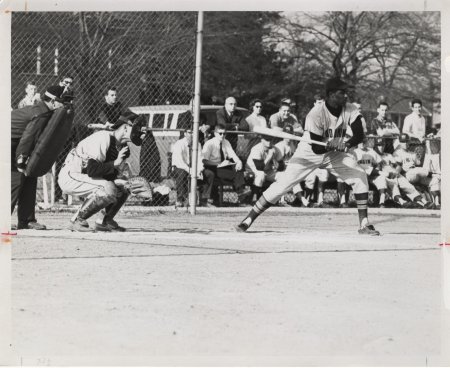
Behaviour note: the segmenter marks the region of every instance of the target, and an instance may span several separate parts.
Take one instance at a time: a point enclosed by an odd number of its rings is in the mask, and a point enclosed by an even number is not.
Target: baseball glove
[[[152,200],[153,196],[153,192],[152,188],[149,183],[144,177],[137,176],[129,179],[128,180],[125,185],[125,188],[129,190],[130,194],[135,196],[139,198],[143,198],[147,200]]]

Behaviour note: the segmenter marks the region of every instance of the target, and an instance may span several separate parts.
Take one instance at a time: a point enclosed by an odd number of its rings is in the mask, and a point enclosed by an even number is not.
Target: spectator
[[[387,114],[389,107],[388,102],[380,102],[378,106],[377,111],[378,115],[371,122],[368,127],[367,135],[377,135],[381,137],[391,136],[395,136],[401,134],[397,126],[394,122],[387,119]],[[384,152],[392,153],[394,150],[394,139],[388,139],[384,141],[383,153]]]
[[[431,195],[433,199],[435,209],[440,209],[441,185],[441,168],[440,159],[441,161],[440,152],[440,141],[432,140],[433,141],[427,140],[426,143],[427,148],[427,152],[424,159],[423,168],[427,170],[429,174],[428,175],[431,179],[429,186]]]
[[[393,158],[395,159],[396,167],[397,172],[405,177],[412,185],[422,185],[428,187],[432,190],[435,188],[436,184],[431,178],[427,169],[419,166],[420,162],[415,153],[407,151],[407,144],[405,140],[406,136],[401,136],[400,141],[393,154]],[[421,198],[414,198],[414,201],[424,208],[433,208],[433,203],[425,201]]]
[[[27,81],[25,90],[26,94],[24,98],[19,102],[18,107],[18,108],[22,108],[26,106],[32,106],[38,104],[41,100],[40,95],[37,91],[37,87],[35,82],[33,81]]]
[[[231,96],[226,98],[224,107],[216,112],[216,125],[223,124],[227,131],[248,131],[249,129],[248,124],[245,120],[240,112],[236,110],[237,104],[236,99]],[[236,152],[237,146],[238,138],[237,134],[227,134],[226,139],[231,145],[234,152]]]
[[[99,113],[97,116],[97,123],[103,125],[104,129],[108,129],[112,128],[117,121],[121,114],[123,109],[122,103],[117,100],[117,91],[115,87],[107,87],[105,96],[104,97],[104,102],[101,106]]]
[[[403,208],[424,207],[423,203],[421,204],[417,203],[422,201],[422,197],[413,185],[402,175],[398,169],[398,165],[392,154],[383,152],[381,156],[382,160],[380,164],[381,173],[386,176],[387,192],[394,202],[394,203]],[[402,196],[404,194],[411,201],[406,201]],[[382,150],[382,147],[378,148]]]
[[[260,99],[255,99],[250,102],[249,108],[252,113],[245,119],[249,127],[249,131],[252,132],[254,131],[255,127],[260,127],[267,128],[267,122],[265,118],[262,114],[263,104]],[[252,148],[260,142],[260,137],[256,135],[249,134],[244,136],[244,138],[248,139],[248,144],[247,142],[245,157],[249,155]]]
[[[352,151],[359,165],[365,170],[368,177],[369,183],[373,184],[377,190],[379,194],[379,207],[385,207],[386,189],[387,189],[386,176],[379,173],[378,167],[381,163],[382,160],[380,156],[373,148],[369,147],[367,138],[365,138],[363,142],[358,145],[359,146]]]
[[[69,91],[71,91],[73,88],[73,77],[68,75],[66,75],[60,80],[59,85],[63,87],[64,87],[66,92]]]
[[[316,94],[314,97],[314,106],[320,105],[324,103],[325,103],[325,99],[323,95],[321,94]]]
[[[175,179],[177,194],[176,207],[188,206],[189,186],[189,182],[192,170],[192,145],[193,141],[192,130],[186,129],[184,133],[184,137],[173,144],[172,153],[172,173]],[[213,177],[203,177],[204,171],[202,152],[200,142],[198,145],[197,176],[200,181],[212,182]],[[210,196],[210,192],[203,190],[200,200],[200,205],[208,205],[207,201]],[[205,189],[211,188],[211,186],[206,185],[202,188]]]
[[[290,111],[290,107],[291,99],[283,99],[278,112],[270,116],[269,122],[270,128],[274,129],[283,130],[284,126],[290,125],[293,127],[294,133],[303,134],[304,130],[296,117]]]
[[[411,113],[405,117],[402,133],[408,134],[408,136],[417,139],[421,142],[424,140],[426,133],[426,122],[424,117],[421,113],[422,107],[422,101],[419,99],[413,99],[411,102],[412,113]]]
[[[26,170],[26,164],[35,146],[37,138],[52,116],[53,111],[63,106],[64,99],[63,95],[64,89],[58,86],[51,86],[47,88],[42,101],[33,106],[29,106],[11,111],[11,215],[17,203],[17,214],[18,218],[17,229],[31,229],[42,230],[46,229],[45,225],[39,224],[36,219],[35,213],[37,178],[26,176],[22,173]]]
[[[242,169],[243,167],[242,163],[231,146],[230,142],[224,138],[226,131],[225,125],[219,122],[215,127],[214,133],[215,137],[207,141],[204,146],[202,151],[206,177],[214,179],[216,177],[232,181],[235,189],[238,194],[239,201],[241,201],[252,192],[246,191],[244,189],[245,182]],[[209,187],[207,193],[211,193],[213,184],[213,179],[208,183]],[[211,204],[211,197],[207,202]]]
[[[251,150],[246,163],[246,171],[254,174],[254,182],[253,193],[259,198],[263,190],[263,186],[276,180],[278,171],[284,171],[285,167],[284,158],[282,153],[274,144],[275,139],[270,136],[260,135],[260,143],[256,144]]]

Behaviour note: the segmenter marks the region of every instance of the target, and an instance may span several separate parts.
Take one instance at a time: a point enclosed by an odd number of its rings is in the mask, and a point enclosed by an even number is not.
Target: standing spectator
[[[251,150],[246,163],[246,171],[254,174],[254,184],[253,191],[258,199],[262,193],[264,184],[268,182],[270,183],[276,180],[278,171],[284,171],[285,165],[283,154],[274,144],[274,138],[270,136],[260,135],[260,143],[256,144]]]
[[[278,112],[270,116],[269,122],[270,128],[274,129],[283,130],[284,126],[291,125],[293,128],[295,133],[303,134],[304,131],[301,125],[295,115],[290,112],[290,107],[291,99],[283,99]]]
[[[252,113],[245,119],[249,127],[249,131],[253,132],[256,127],[268,128],[266,118],[262,114],[263,104],[260,99],[255,99],[250,102],[249,108]],[[243,136],[248,139],[248,144],[247,142],[245,157],[247,157],[254,146],[260,142],[260,138],[256,135],[248,134]]]
[[[184,133],[184,137],[176,142],[175,143],[172,148],[172,172],[175,179],[177,194],[176,207],[182,207],[188,203],[189,182],[192,169],[192,145],[193,141],[192,130],[186,129]],[[204,177],[204,171],[202,151],[200,143],[198,145],[197,170],[197,176],[201,181],[212,182],[213,177]],[[210,194],[207,190],[208,184],[203,187],[202,195],[200,199],[200,205],[206,205]]]
[[[411,113],[405,117],[402,133],[408,134],[409,137],[416,138],[421,142],[424,140],[426,133],[426,122],[424,117],[421,113],[422,107],[422,101],[419,99],[413,99],[411,102],[412,113]]]
[[[381,137],[392,136],[396,136],[400,134],[400,132],[397,126],[394,122],[387,119],[387,114],[389,107],[388,103],[383,101],[379,103],[377,110],[378,115],[371,122],[368,126],[368,135],[377,135]],[[382,152],[386,152],[391,153],[394,151],[394,139],[386,139],[384,142],[384,147]]]
[[[112,128],[122,113],[123,107],[121,102],[117,100],[117,91],[115,87],[107,87],[105,96],[104,97],[104,102],[101,106],[100,110],[97,116],[97,123],[104,125],[104,128],[108,129]]]
[[[26,94],[24,98],[19,102],[18,107],[18,108],[22,108],[26,106],[32,106],[38,104],[41,100],[40,95],[37,91],[37,87],[35,82],[33,81],[27,81],[25,90]]]
[[[212,178],[217,177],[233,181],[234,188],[238,194],[239,201],[245,198],[251,192],[244,190],[245,181],[243,172],[242,170],[243,166],[242,162],[236,154],[228,140],[224,138],[226,130],[225,125],[219,122],[215,127],[215,137],[207,141],[204,146],[202,151],[203,155],[203,160],[205,168],[205,177]],[[213,180],[207,183],[209,184],[208,193],[212,191]]]
[[[22,173],[25,171],[27,162],[34,148],[37,138],[52,116],[53,111],[63,106],[63,98],[64,88],[57,86],[51,86],[47,88],[42,101],[34,105],[11,111],[11,215],[16,205],[18,206],[17,211],[18,218],[17,229],[31,229],[42,230],[46,229],[45,225],[39,224],[36,219],[35,213],[37,178],[26,176]]]
[[[249,128],[247,123],[239,111],[236,110],[237,104],[236,99],[231,96],[226,98],[224,107],[216,112],[217,125],[223,124],[227,131],[235,131],[239,130],[248,132]],[[231,147],[235,153],[236,152],[237,146],[238,138],[237,134],[227,134],[226,139],[231,145]]]

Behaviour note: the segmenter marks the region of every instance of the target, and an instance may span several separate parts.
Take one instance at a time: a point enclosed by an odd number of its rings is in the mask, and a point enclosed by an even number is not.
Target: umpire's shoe
[[[120,226],[117,222],[112,219],[107,219],[102,222],[98,219],[95,224],[95,231],[112,232],[125,232],[126,230],[125,228]]]
[[[358,232],[358,233],[363,235],[378,236],[380,235],[380,232],[375,229],[373,225],[365,225],[365,226],[359,229]]]

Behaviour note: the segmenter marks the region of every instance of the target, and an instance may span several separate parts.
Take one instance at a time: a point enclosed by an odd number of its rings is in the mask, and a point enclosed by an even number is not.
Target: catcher
[[[151,198],[151,189],[148,182],[142,178],[134,178],[127,180],[121,176],[120,170],[122,165],[130,153],[127,143],[131,142],[140,146],[144,135],[141,131],[142,125],[140,118],[130,111],[119,117],[110,130],[105,130],[96,132],[81,141],[68,155],[58,177],[58,182],[63,192],[71,195],[84,196],[86,199],[70,222],[69,229],[73,231],[85,232],[100,231],[126,231],[113,219],[126,201],[130,194],[134,194],[144,198]],[[102,210],[103,216],[96,220],[94,229],[90,228],[87,219]]]

